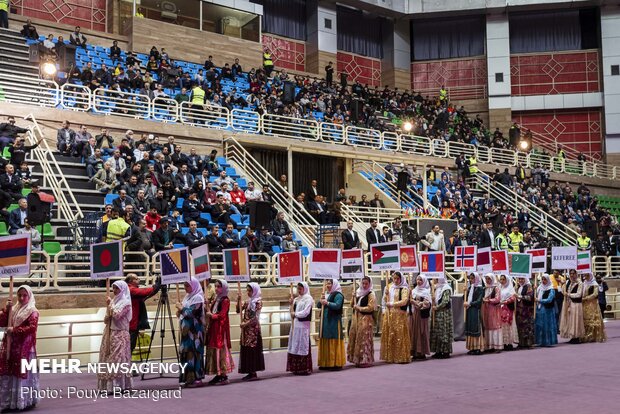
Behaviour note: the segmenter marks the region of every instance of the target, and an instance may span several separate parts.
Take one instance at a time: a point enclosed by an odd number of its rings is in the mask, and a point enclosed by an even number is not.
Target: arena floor
[[[309,377],[297,377],[284,372],[286,352],[276,352],[265,355],[268,370],[260,375],[263,380],[242,384],[240,374],[233,374],[229,385],[182,390],[182,399],[163,399],[156,402],[150,399],[100,399],[96,401],[86,398],[43,399],[35,412],[95,414],[105,412],[142,413],[152,410],[168,413],[200,412],[205,413],[322,413],[333,412],[354,413],[409,412],[477,414],[490,412],[503,414],[528,412],[549,414],[560,413],[618,413],[620,376],[620,321],[607,321],[608,342],[601,344],[570,345],[563,343],[551,349],[538,349],[480,356],[465,355],[464,342],[455,342],[455,355],[449,360],[430,360],[404,365],[377,364],[374,368],[358,369],[348,366],[340,372],[317,371]],[[96,378],[91,375],[48,374],[41,377],[41,387],[62,390],[72,386],[87,390],[96,388]],[[165,378],[146,381],[136,380],[135,387],[139,389],[174,389],[177,381]]]

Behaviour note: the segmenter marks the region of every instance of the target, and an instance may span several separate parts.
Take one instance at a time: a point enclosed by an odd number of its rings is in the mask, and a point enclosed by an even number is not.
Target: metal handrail
[[[3,73],[0,79],[0,87],[4,101],[23,104],[31,104],[36,106],[51,107],[55,107],[59,104],[60,92],[59,85],[54,81],[42,79],[38,79],[16,75]]]
[[[86,112],[92,109],[91,91],[88,87],[81,85],[77,85],[66,83],[60,89],[60,103],[63,108],[75,111],[79,111]]]

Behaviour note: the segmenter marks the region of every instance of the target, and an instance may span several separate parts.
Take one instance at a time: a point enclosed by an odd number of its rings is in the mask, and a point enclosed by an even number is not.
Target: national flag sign
[[[370,248],[371,258],[371,268],[373,271],[396,270],[400,269],[400,242],[388,242],[386,243],[371,244]]]
[[[278,253],[278,279],[280,284],[286,284],[303,281],[303,277],[302,264],[303,264],[301,251],[297,250],[295,251]]]
[[[91,278],[96,279],[101,279],[113,277],[123,277],[123,267],[122,240],[117,241],[107,242],[95,244],[91,244],[90,248],[91,256],[90,268]]]
[[[543,273],[547,271],[547,248],[541,248],[539,249],[530,249],[525,252],[532,255],[532,272],[536,272]]]
[[[523,277],[528,278],[531,276],[532,266],[532,256],[528,253],[509,253],[509,275],[513,277]]]
[[[204,244],[194,248],[190,251],[193,259],[194,265],[194,277],[199,281],[211,278],[211,272],[209,260],[209,255],[208,244]]]
[[[400,270],[403,272],[419,272],[419,267],[417,257],[417,251],[416,246],[400,246]]]
[[[250,281],[250,273],[248,252],[248,248],[238,248],[234,249],[223,249],[224,272],[225,280],[228,281]]]
[[[578,251],[577,254],[577,268],[576,266],[577,273],[591,273],[592,271],[591,260],[591,256],[590,251],[586,250],[587,251]]]
[[[329,249],[313,249],[310,257],[309,272],[309,277],[312,279],[338,279],[340,276],[340,249]]]
[[[341,278],[361,278],[364,276],[363,259],[363,251],[360,249],[352,249],[348,250],[341,250]]]
[[[189,260],[188,247],[162,251],[160,253],[160,260],[162,284],[166,285],[176,283],[180,283],[189,281],[190,277]]]
[[[477,260],[476,267],[477,271],[483,273],[487,273],[492,272],[491,253],[491,247],[485,247],[483,248],[478,248],[476,256],[477,256]]]
[[[21,234],[12,236],[0,237],[0,277],[21,276],[30,276],[31,251],[31,241],[30,234]]]
[[[439,278],[444,276],[445,267],[444,264],[444,253],[442,252],[428,251],[430,252],[420,252],[420,274],[430,278]]]
[[[454,271],[476,271],[477,246],[456,246],[455,249],[455,256]]]
[[[496,274],[507,274],[509,270],[508,261],[508,256],[506,250],[497,250],[491,252],[491,258],[492,272]]]

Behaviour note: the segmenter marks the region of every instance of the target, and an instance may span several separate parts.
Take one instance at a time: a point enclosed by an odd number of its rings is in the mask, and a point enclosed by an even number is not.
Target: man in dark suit
[[[9,234],[16,234],[17,230],[24,227],[24,221],[27,217],[28,210],[27,205],[27,201],[25,198],[21,198],[18,203],[20,208],[15,209],[9,213],[9,218],[8,222],[9,226]]]
[[[192,248],[199,246],[206,243],[205,235],[201,232],[197,230],[197,222],[193,220],[189,222],[189,230],[187,234],[185,234],[185,240],[184,244],[189,247]]]
[[[226,229],[222,234],[219,240],[225,249],[231,248],[238,248],[240,244],[239,236],[235,232],[232,224],[228,223],[226,226]]]
[[[478,242],[478,247],[493,247],[495,239],[495,235],[493,231],[493,224],[490,220],[485,227],[483,224],[483,229],[481,230]]]
[[[164,194],[162,189],[158,189],[155,198],[149,199],[149,204],[150,208],[157,208],[157,213],[163,216],[167,215],[169,211],[169,202],[164,198]]]
[[[156,251],[160,251],[173,248],[174,241],[175,237],[175,233],[169,226],[169,221],[168,217],[162,217],[159,222],[160,225],[159,229],[155,230],[152,235],[152,240],[154,247]]]
[[[310,200],[313,200],[316,196],[320,194],[317,185],[317,180],[313,180],[311,181],[311,185],[310,187],[306,193],[306,197]]]
[[[112,203],[113,207],[117,208],[121,211],[125,210],[126,206],[135,204],[134,203],[134,199],[129,196],[128,197],[126,190],[122,188],[119,192],[119,197],[114,199]]]
[[[380,230],[377,227],[377,221],[376,219],[372,219],[370,225],[370,229],[369,227],[366,231],[366,236],[367,244],[369,245],[378,243],[380,238],[381,234]]]
[[[321,197],[322,196],[318,195],[313,198],[311,197],[307,204],[307,209],[310,214],[316,219],[319,224],[325,224],[326,220],[326,209],[320,201]]]
[[[347,229],[343,231],[341,235],[343,244],[344,246],[343,250],[348,250],[352,249],[359,248],[360,244],[360,240],[357,232],[353,228],[353,222],[348,220],[347,225]]]
[[[0,175],[0,188],[11,197],[12,201],[18,201],[22,196],[21,191],[23,187],[21,180],[14,172],[14,167],[11,163],[5,166],[6,173]]]
[[[208,245],[209,252],[221,252],[224,246],[222,244],[219,238],[219,225],[214,225],[211,230],[210,234],[206,236],[205,240]]]

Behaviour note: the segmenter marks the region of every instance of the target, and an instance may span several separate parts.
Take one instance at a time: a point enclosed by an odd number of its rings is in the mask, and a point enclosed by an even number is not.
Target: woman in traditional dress
[[[430,350],[435,353],[431,357],[440,359],[449,358],[452,352],[453,332],[453,320],[451,308],[451,301],[452,289],[444,277],[437,279],[435,285],[434,304],[432,308],[433,313],[430,342]]]
[[[246,289],[248,297],[248,301],[242,303],[240,294],[237,301],[237,313],[241,313],[241,321],[240,325],[241,331],[239,364],[239,373],[248,374],[241,380],[249,381],[258,379],[256,372],[265,370],[261,329],[260,322],[260,314],[262,307],[261,288],[257,283],[251,282]]]
[[[410,316],[410,326],[412,341],[411,355],[414,360],[421,360],[426,359],[426,355],[430,355],[429,334],[429,320],[432,303],[432,299],[430,285],[426,277],[420,275],[416,277],[415,286],[412,290],[411,295],[411,308],[412,312]]]
[[[537,289],[535,325],[536,327],[536,342],[538,346],[548,347],[557,344],[557,325],[556,325],[554,296],[555,294],[549,275],[545,273],[542,275],[541,282]]]
[[[527,278],[518,278],[519,287],[517,293],[516,315],[515,316],[518,333],[518,349],[528,349],[532,347],[535,341],[534,326],[534,292],[529,279]]]
[[[99,354],[99,363],[118,363],[131,365],[131,349],[129,329],[132,313],[131,299],[128,284],[123,281],[115,281],[113,287],[114,298],[107,297],[107,308],[104,320],[105,326]],[[120,389],[124,390],[132,388],[132,380],[131,373],[123,373],[119,370],[118,372],[103,372],[98,374],[98,389],[113,392],[114,389]]]
[[[402,276],[400,272],[395,272],[392,276],[392,284],[386,286],[383,298],[385,309],[383,312],[382,323],[381,348],[380,353],[381,359],[389,363],[409,363],[411,360],[411,337],[409,331],[409,327],[407,311],[409,300],[409,291],[407,282]]]
[[[484,291],[479,273],[475,272],[469,275],[469,285],[465,299],[464,306],[466,310],[465,321],[466,349],[468,349],[468,354],[473,355],[480,355],[484,348],[484,340],[482,324],[482,314],[481,310]]]
[[[313,305],[313,299],[310,294],[309,286],[306,282],[302,282],[297,285],[298,296],[293,300],[292,294],[290,300],[292,325],[289,336],[288,346],[287,363],[286,370],[296,375],[308,375],[312,373],[312,356],[310,344],[310,329]]]
[[[9,299],[5,307],[0,313],[0,327],[7,327],[0,348],[0,410],[24,410],[36,406],[39,400],[39,372],[22,372],[21,367],[22,361],[30,361],[36,358],[36,338],[39,315],[31,287],[24,285],[17,289],[17,302],[14,306]],[[10,336],[10,350],[6,349],[9,345],[7,341]]]
[[[207,349],[206,354],[206,367],[208,375],[216,375],[210,382],[209,380],[209,385],[223,385],[228,384],[228,378],[227,374],[233,372],[234,365],[231,353],[230,330],[229,315],[230,301],[228,297],[228,285],[226,281],[218,279],[215,283],[216,298],[211,308],[206,315],[209,320],[209,325]]]
[[[321,314],[322,321],[320,327],[318,353],[319,351],[318,363],[319,369],[325,369],[336,370],[340,369],[346,364],[346,360],[344,338],[342,326],[342,315],[344,303],[344,296],[339,281],[336,279],[326,281],[327,295],[317,303],[317,308],[322,309]]]
[[[517,342],[514,336],[515,331],[513,326],[515,306],[516,294],[512,281],[504,275],[500,275],[500,314],[502,330],[503,350],[513,350],[513,343]]]
[[[202,380],[204,376],[204,328],[205,324],[204,311],[204,294],[200,282],[192,276],[189,282],[184,283],[184,288],[186,293],[181,303],[176,303],[177,313],[179,319],[180,337],[179,352],[180,362],[188,364],[183,372],[179,374],[179,382],[183,384],[188,388],[199,387],[203,385]]]
[[[500,312],[501,290],[497,283],[496,276],[488,272],[485,276],[485,294],[483,300],[482,310],[485,344],[485,352],[491,353],[501,351],[503,347],[502,326]]]
[[[580,342],[606,342],[606,334],[598,303],[598,284],[593,274],[589,273],[585,277],[583,284],[583,313],[585,333]]]
[[[583,309],[583,285],[575,269],[571,269],[569,273],[569,279],[564,286],[564,302],[562,312],[560,327],[560,337],[570,339],[568,343],[575,344],[580,344],[580,338],[585,336]]]
[[[351,305],[353,312],[349,334],[349,339],[347,353],[347,359],[357,367],[368,367],[372,365],[374,361],[374,311],[376,307],[376,301],[371,278],[367,276],[364,276],[359,287],[351,299]]]

